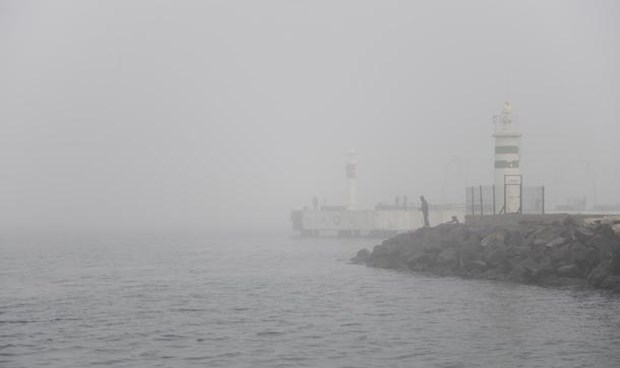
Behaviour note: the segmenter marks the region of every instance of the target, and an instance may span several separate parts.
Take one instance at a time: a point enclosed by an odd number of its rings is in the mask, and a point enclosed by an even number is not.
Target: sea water
[[[377,240],[303,239],[286,234],[253,236],[227,235],[194,237],[106,238],[4,241],[0,243],[0,367],[470,367],[620,367],[620,297],[601,292],[566,290],[494,282],[438,277],[370,268],[349,263],[349,259],[362,247],[373,248]]]

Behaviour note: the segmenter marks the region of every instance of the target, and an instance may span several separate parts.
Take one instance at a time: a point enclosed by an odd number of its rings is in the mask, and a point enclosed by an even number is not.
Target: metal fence
[[[505,214],[504,210],[506,207],[504,203],[505,199],[502,195],[498,196],[494,185],[489,186],[466,187],[466,209],[467,215],[477,216],[496,215]],[[519,188],[519,209],[514,213],[525,214],[545,214],[545,190],[544,186],[521,186]]]

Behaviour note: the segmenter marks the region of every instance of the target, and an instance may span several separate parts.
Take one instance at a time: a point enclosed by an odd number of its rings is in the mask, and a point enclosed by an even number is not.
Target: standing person
[[[430,225],[428,216],[429,212],[428,204],[424,196],[420,196],[420,199],[421,205],[420,209],[423,214],[424,220],[424,227],[429,227]]]

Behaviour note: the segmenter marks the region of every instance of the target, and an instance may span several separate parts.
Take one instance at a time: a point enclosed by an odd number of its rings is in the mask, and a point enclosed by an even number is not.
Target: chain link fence
[[[474,186],[466,188],[466,215],[477,216],[499,215],[505,213],[504,196],[498,195],[494,185],[488,186]],[[525,214],[545,214],[545,190],[544,186],[520,186],[519,189],[520,196],[519,201],[520,205],[516,213]]]

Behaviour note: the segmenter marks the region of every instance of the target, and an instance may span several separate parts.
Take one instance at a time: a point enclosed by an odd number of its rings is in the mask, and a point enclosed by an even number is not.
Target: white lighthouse
[[[356,195],[356,184],[357,166],[356,155],[355,151],[352,147],[348,155],[348,159],[346,167],[346,176],[348,183],[348,191],[347,210],[355,210],[357,206]]]
[[[521,213],[522,177],[520,166],[520,149],[521,135],[513,124],[512,112],[510,103],[507,100],[504,104],[501,115],[494,117],[495,131],[494,135],[495,141],[495,190],[494,194],[495,200],[495,213]]]

